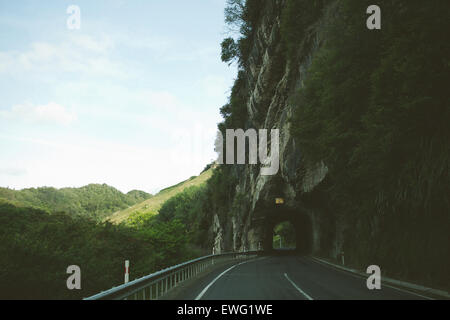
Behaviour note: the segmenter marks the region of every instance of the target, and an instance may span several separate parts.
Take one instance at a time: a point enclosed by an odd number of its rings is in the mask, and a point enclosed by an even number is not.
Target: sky
[[[18,189],[43,186],[62,187],[78,187],[91,183],[105,183],[125,192],[137,189],[152,193],[198,174],[215,158],[214,142],[217,125],[221,120],[219,109],[225,103],[237,71],[220,60],[220,43],[227,35],[223,12],[226,0],[132,0],[10,1],[0,0],[0,186]],[[69,5],[76,5],[80,10],[80,29],[74,28],[73,12],[67,12]]]

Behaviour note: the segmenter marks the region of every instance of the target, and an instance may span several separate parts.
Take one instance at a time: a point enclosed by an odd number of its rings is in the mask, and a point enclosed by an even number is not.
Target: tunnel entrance
[[[281,249],[285,250],[290,249],[297,254],[306,255],[312,253],[312,224],[308,215],[303,211],[288,207],[284,206],[276,206],[266,207],[264,211],[264,238],[263,247],[265,251],[272,252],[278,252],[280,248],[280,235],[281,237]]]
[[[276,250],[276,249],[281,250],[296,250],[296,237],[295,228],[293,224],[289,221],[284,221],[279,223],[274,227],[273,234],[272,248]]]

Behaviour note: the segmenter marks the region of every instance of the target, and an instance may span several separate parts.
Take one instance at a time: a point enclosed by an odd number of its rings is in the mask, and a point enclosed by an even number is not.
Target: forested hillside
[[[303,86],[291,103],[295,104],[295,113],[292,122],[292,132],[308,161],[323,160],[329,169],[328,179],[308,198],[313,206],[332,208],[335,216],[346,221],[345,250],[353,253],[356,265],[375,260],[389,272],[412,279],[435,281],[435,285],[448,285],[450,214],[450,125],[450,102],[447,88],[450,81],[450,46],[444,31],[450,29],[450,21],[443,12],[448,11],[448,1],[417,2],[413,1],[377,1],[382,10],[382,29],[374,33],[361,26],[361,21],[356,13],[361,12],[370,4],[366,1],[339,1],[333,13],[340,17],[325,27],[327,40],[315,55]],[[298,29],[294,11],[285,13],[291,24],[286,30]],[[298,58],[293,55],[290,62]]]
[[[97,222],[82,215],[71,215],[63,213],[50,213],[34,208],[22,207],[0,200],[0,256],[0,299],[81,299],[123,283],[124,260],[131,260],[130,277],[134,279],[194,257],[199,254],[189,243],[189,235],[183,223],[178,220],[162,221],[150,221],[138,228]],[[82,290],[68,290],[66,286],[67,275],[66,270],[69,265],[77,265],[82,269]]]
[[[152,195],[142,191],[136,190],[131,191],[125,194],[114,188],[105,184],[92,184],[79,188],[66,188],[58,189],[47,187],[34,188],[19,190],[14,190],[6,188],[0,188],[0,198],[22,205],[33,207],[52,212],[64,212],[70,214],[87,216],[92,218],[101,219],[117,211],[128,207],[152,197]]]
[[[0,260],[0,299],[80,299],[121,284],[123,280],[124,260],[131,261],[130,278],[134,279],[207,253],[204,242],[199,241],[203,236],[198,227],[197,208],[190,207],[194,202],[194,197],[211,175],[212,169],[204,171],[200,179],[193,178],[162,191],[157,202],[162,211],[161,216],[156,215],[157,211],[135,216],[124,224],[113,224],[100,218],[114,211],[137,202],[143,203],[152,196],[142,191],[131,191],[126,194],[106,185],[91,185],[77,189],[68,188],[62,189],[47,188],[27,189],[19,191],[2,188],[0,200],[0,255],[5,258]],[[68,290],[66,286],[67,275],[66,270],[69,265],[78,265],[82,272],[82,290]],[[191,209],[188,215],[184,215],[184,207],[180,206],[175,210],[172,205],[180,199],[185,199],[187,208]]]
[[[144,201],[141,201],[132,206],[116,212],[108,218],[108,221],[115,223],[119,223],[123,222],[130,223],[136,223],[141,220],[145,220],[150,217],[158,213],[162,205],[170,198],[182,192],[187,188],[200,186],[205,184],[207,180],[211,177],[213,171],[208,165],[202,173],[198,176],[193,176],[188,179],[177,184],[163,189],[154,196]]]

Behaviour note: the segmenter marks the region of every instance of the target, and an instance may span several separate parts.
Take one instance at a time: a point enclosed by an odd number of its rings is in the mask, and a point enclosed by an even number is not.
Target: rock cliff
[[[235,166],[235,174],[240,178],[236,188],[234,213],[221,217],[215,214],[213,220],[214,245],[216,252],[234,250],[251,250],[272,246],[270,230],[273,226],[268,220],[277,222],[281,219],[295,220],[301,217],[309,221],[309,230],[304,230],[311,239],[303,239],[311,242],[307,251],[335,256],[340,251],[339,226],[323,212],[308,207],[302,200],[302,196],[311,192],[326,177],[328,170],[323,162],[309,163],[303,158],[302,153],[290,133],[290,122],[294,108],[289,101],[308,75],[308,71],[312,58],[322,42],[321,26],[325,18],[324,16],[307,28],[306,36],[301,41],[298,52],[298,64],[287,63],[284,57],[283,47],[280,37],[280,22],[284,0],[265,1],[264,12],[256,30],[250,54],[245,69],[246,86],[249,92],[246,104],[248,116],[247,128],[270,129],[276,128],[280,130],[280,168],[278,174],[273,176],[262,176],[257,165]],[[285,201],[282,209],[274,206],[275,197],[282,197]],[[330,8],[324,13],[327,19],[330,14]],[[272,216],[280,215],[278,219]]]

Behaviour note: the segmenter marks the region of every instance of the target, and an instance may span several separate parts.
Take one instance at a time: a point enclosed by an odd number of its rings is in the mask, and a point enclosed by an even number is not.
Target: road
[[[190,284],[189,288],[181,293],[176,299],[195,300],[282,300],[359,299],[370,300],[375,299],[396,300],[403,299],[412,300],[427,298],[400,289],[396,289],[382,284],[381,290],[369,290],[366,285],[366,278],[345,272],[315,261],[311,258],[289,255],[271,256],[263,257],[230,266],[225,266]]]

